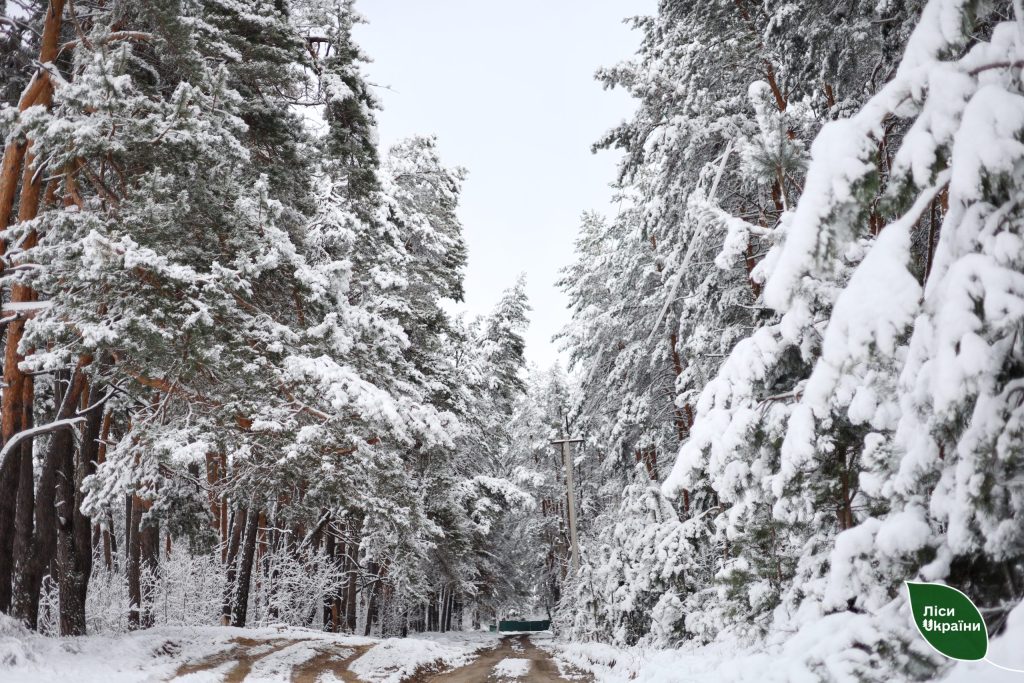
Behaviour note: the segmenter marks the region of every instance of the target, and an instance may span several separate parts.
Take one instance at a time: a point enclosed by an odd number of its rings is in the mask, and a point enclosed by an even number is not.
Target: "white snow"
[[[406,638],[376,639],[281,626],[253,629],[222,627],[160,627],[122,635],[54,638],[31,633],[9,617],[0,614],[0,681],[24,683],[66,683],[71,672],[75,683],[133,683],[170,680],[182,666],[206,664],[204,668],[173,678],[194,683],[221,681],[239,663],[230,651],[242,646],[252,663],[245,680],[268,683],[291,681],[295,668],[325,651],[332,651],[338,659],[353,655],[358,647],[372,646],[349,667],[365,683],[398,683],[421,667],[437,665],[439,669],[449,669],[469,663],[474,652],[497,645],[497,635],[483,632],[451,632],[444,634],[419,634]],[[247,639],[241,646],[235,639]]]
[[[500,661],[494,668],[491,674],[500,680],[505,679],[512,679],[523,678],[529,674],[531,663],[530,659],[520,658],[507,658]]]
[[[974,683],[978,681],[989,683],[1018,683],[1024,679],[1024,650],[1021,646],[1024,641],[1024,603],[1012,611],[1007,618],[1006,629],[1001,635],[991,640],[986,661],[957,663],[949,676],[945,679],[946,683]],[[1009,671],[999,667],[1017,670]]]
[[[782,645],[753,648],[739,640],[702,647],[683,647],[678,649],[624,648],[598,643],[571,643],[557,639],[545,647],[554,653],[560,666],[569,665],[593,674],[595,683],[657,683],[696,681],[703,683],[755,683],[805,681],[857,681],[857,653],[865,657],[866,653],[840,647],[843,643],[867,634],[868,615],[836,613],[800,630]],[[1011,612],[1004,632],[990,641],[988,662],[958,662],[934,679],[943,683],[1014,682],[1022,680],[1021,674],[1002,670],[995,665],[1024,670],[1024,609],[1024,604]]]
[[[357,676],[369,683],[399,683],[419,668],[433,664],[445,669],[461,666],[471,661],[473,653],[479,650],[496,646],[498,642],[497,635],[484,632],[449,632],[444,634],[429,633],[407,638],[390,638],[384,640],[350,665],[349,669]]]

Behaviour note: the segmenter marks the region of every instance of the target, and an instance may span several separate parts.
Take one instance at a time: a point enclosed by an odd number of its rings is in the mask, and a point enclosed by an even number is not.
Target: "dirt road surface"
[[[243,683],[253,676],[262,680],[280,680],[292,683],[318,683],[322,681],[340,681],[344,683],[365,683],[348,670],[350,664],[373,646],[347,647],[285,638],[266,640],[235,638],[228,649],[205,658],[181,665],[169,681],[196,679],[209,680],[210,673],[225,683]],[[503,637],[496,648],[480,650],[474,660],[463,667],[440,673],[433,667],[425,667],[403,683],[537,683],[589,683],[593,679],[588,675],[573,672],[566,677],[561,676],[558,666],[549,653],[533,644],[528,635],[512,635]],[[283,663],[280,670],[269,675],[265,670],[258,675],[252,670],[288,648],[307,647],[316,651],[293,667]]]
[[[493,649],[482,651],[477,659],[465,666],[446,673],[435,674],[413,680],[416,683],[495,683],[511,681],[521,681],[531,683],[549,683],[588,682],[592,680],[588,675],[574,674],[569,678],[562,677],[556,663],[549,653],[535,646],[527,635],[503,637],[499,646]],[[509,660],[525,660],[529,662],[528,666],[519,662],[507,663]],[[524,673],[518,676],[510,672],[521,672],[525,669]]]
[[[174,681],[188,678],[194,674],[213,672],[222,673],[221,682],[226,683],[245,683],[255,664],[291,645],[301,644],[305,641],[291,639],[257,640],[238,638],[233,640],[231,648],[203,659],[182,665],[169,680]],[[315,647],[318,654],[290,669],[290,676],[284,675],[281,680],[293,683],[315,683],[326,674],[332,675],[333,679],[345,683],[364,683],[348,670],[348,666],[372,646],[345,647],[318,643]],[[333,680],[327,675],[326,680]]]

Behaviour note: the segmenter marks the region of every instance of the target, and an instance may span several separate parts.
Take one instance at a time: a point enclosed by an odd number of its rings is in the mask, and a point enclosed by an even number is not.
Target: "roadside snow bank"
[[[26,630],[13,619],[0,615],[0,681],[18,681],[22,683],[67,683],[71,674],[75,683],[138,683],[170,680],[183,667],[192,667],[195,671],[178,679],[195,683],[220,680],[238,661],[230,654],[242,648],[250,655],[266,656],[264,661],[253,661],[253,673],[259,679],[289,681],[292,668],[317,655],[314,645],[352,648],[374,644],[377,640],[281,626],[256,629],[222,627],[161,627],[125,634],[59,638],[42,636]]]
[[[567,664],[594,674],[595,683],[656,683],[697,680],[707,683],[765,683],[778,681],[857,680],[850,663],[867,655],[861,649],[839,647],[843,641],[855,637],[865,643],[868,632],[863,615],[843,615],[830,616],[801,630],[779,647],[756,651],[745,649],[739,644],[718,644],[702,647],[662,650],[639,647],[623,648],[597,643],[576,643],[554,640],[541,645],[553,653],[560,666]],[[988,659],[997,665],[1024,671],[1024,603],[1010,613],[1005,631],[990,642]],[[942,683],[1020,683],[1022,674],[1001,670],[989,662],[958,662],[936,680]],[[922,648],[929,648],[921,639]]]

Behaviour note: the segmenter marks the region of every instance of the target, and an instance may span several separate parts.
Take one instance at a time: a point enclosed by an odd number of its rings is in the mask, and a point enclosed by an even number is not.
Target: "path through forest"
[[[294,683],[317,683],[323,681],[342,681],[346,683],[367,683],[349,669],[351,664],[370,649],[372,645],[349,647],[318,643],[305,639],[282,638],[270,640],[235,638],[229,649],[180,666],[169,681],[208,680],[211,674],[225,683],[243,683],[249,680],[279,680]],[[563,683],[592,680],[588,675],[575,672],[564,678],[557,664],[548,652],[532,643],[528,634],[503,636],[497,647],[479,650],[476,658],[467,665],[440,674],[441,663],[423,667],[403,683],[468,683],[526,681],[533,683]]]
[[[250,678],[251,673],[260,680],[275,679],[279,673],[280,680],[295,683],[315,683],[320,680],[334,680],[346,683],[364,683],[348,670],[348,666],[372,646],[368,645],[354,647],[334,646],[319,643],[312,645],[310,640],[284,638],[267,641],[244,638],[235,638],[231,648],[194,662],[181,665],[169,681],[187,681],[191,677],[208,680],[204,674],[212,673],[221,675],[223,683],[242,683]],[[286,656],[278,662],[270,662],[279,653],[294,649],[307,650],[296,662],[289,662]]]
[[[561,675],[558,666],[549,653],[533,644],[528,635],[502,637],[500,646],[493,649],[483,651],[479,657],[468,665],[449,672],[418,679],[414,679],[415,683],[478,683],[485,681],[509,681],[520,680],[535,683],[566,683],[570,681],[587,681],[592,680],[588,675],[574,674],[568,679]]]

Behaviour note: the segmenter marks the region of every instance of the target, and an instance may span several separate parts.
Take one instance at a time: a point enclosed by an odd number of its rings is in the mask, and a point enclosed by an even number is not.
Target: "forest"
[[[502,619],[550,619],[551,640],[535,641],[560,667],[595,681],[835,681],[1018,680],[987,663],[952,663],[916,630],[905,581],[945,583],[970,597],[987,624],[991,662],[1024,669],[1024,195],[1024,7],[1020,0],[659,0],[655,14],[627,19],[641,40],[637,53],[596,71],[598,83],[632,96],[636,111],[593,145],[622,155],[613,183],[618,210],[585,212],[558,285],[571,302],[556,341],[568,365],[540,368],[525,359],[530,306],[521,277],[481,317],[453,312],[464,296],[468,251],[458,206],[468,170],[446,163],[429,133],[381,149],[375,116],[381,109],[352,29],[363,20],[353,0],[0,0],[0,281],[3,375],[0,414],[0,680],[56,680],[82,666],[101,680],[168,680],[207,673],[243,679],[197,662],[201,643],[239,649],[278,628],[294,668],[246,680],[428,681],[492,646],[488,629]],[[298,675],[330,647],[346,647],[356,674]],[[109,679],[94,656],[134,642],[123,677]]]

